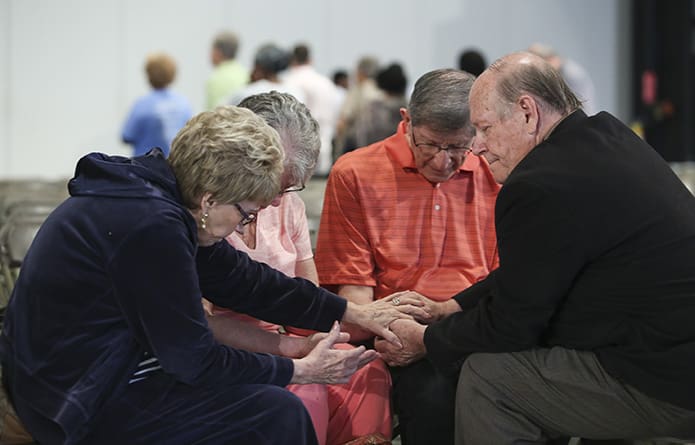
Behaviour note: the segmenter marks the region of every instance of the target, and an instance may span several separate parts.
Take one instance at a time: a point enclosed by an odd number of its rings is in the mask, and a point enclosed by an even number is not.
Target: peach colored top
[[[248,247],[237,233],[233,233],[227,237],[227,241],[238,250],[246,252],[253,260],[267,264],[291,277],[295,276],[295,266],[297,262],[312,258],[313,254],[305,211],[305,204],[297,193],[286,193],[282,198],[279,207],[269,206],[258,213],[256,224],[256,246],[252,249]],[[258,319],[221,308],[214,307],[215,314],[223,313],[227,316],[233,316],[256,324],[267,330],[277,332],[279,326]]]

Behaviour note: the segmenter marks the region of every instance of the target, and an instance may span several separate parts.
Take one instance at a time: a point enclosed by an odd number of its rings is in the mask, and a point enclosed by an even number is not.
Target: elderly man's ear
[[[540,129],[539,121],[540,122],[538,105],[532,97],[527,95],[522,95],[518,100],[518,105],[524,117],[524,124],[528,134],[537,134]]]

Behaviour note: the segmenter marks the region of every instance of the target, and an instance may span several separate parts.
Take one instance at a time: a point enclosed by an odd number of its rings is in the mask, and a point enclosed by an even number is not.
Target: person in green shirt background
[[[206,86],[206,109],[212,109],[219,105],[224,104],[225,100],[249,83],[249,71],[236,60],[236,55],[240,41],[234,32],[220,32],[214,39],[211,51],[211,59],[214,69],[207,81]]]

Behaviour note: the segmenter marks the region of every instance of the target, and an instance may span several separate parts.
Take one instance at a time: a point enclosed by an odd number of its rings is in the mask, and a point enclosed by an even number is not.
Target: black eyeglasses
[[[420,143],[416,142],[413,130],[411,126],[411,137],[415,146],[426,156],[432,157],[437,155],[441,151],[446,151],[452,156],[466,155],[473,150],[469,146],[459,145],[441,145],[430,143]]]
[[[242,217],[242,220],[238,223],[243,226],[244,226],[249,224],[255,220],[258,214],[254,213],[248,213],[237,203],[234,204],[234,205]]]
[[[306,186],[302,184],[301,186],[293,186],[289,187],[286,189],[281,191],[280,193],[281,195],[283,194],[295,192],[299,192],[305,189],[307,187]]]

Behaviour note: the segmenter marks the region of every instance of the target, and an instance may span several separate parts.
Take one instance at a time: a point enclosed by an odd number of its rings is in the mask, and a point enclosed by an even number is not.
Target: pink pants
[[[361,436],[380,432],[386,438],[391,438],[392,419],[390,398],[391,388],[391,376],[383,360],[376,359],[358,370],[346,384],[322,385],[324,384],[288,385],[287,389],[299,397],[309,413],[320,445],[339,445]],[[224,316],[240,318],[261,326],[265,329],[277,332],[277,326],[231,311],[216,309],[216,314],[224,311]],[[348,344],[335,344],[335,348],[350,349],[355,347]]]
[[[348,383],[328,385],[313,384],[307,385],[288,385],[288,389],[302,400],[311,417],[320,445],[335,445],[342,444],[360,436],[376,433],[380,433],[390,439],[392,423],[390,400],[391,380],[389,370],[380,358],[369,363],[355,373]],[[351,345],[341,344],[335,347],[351,348]]]

